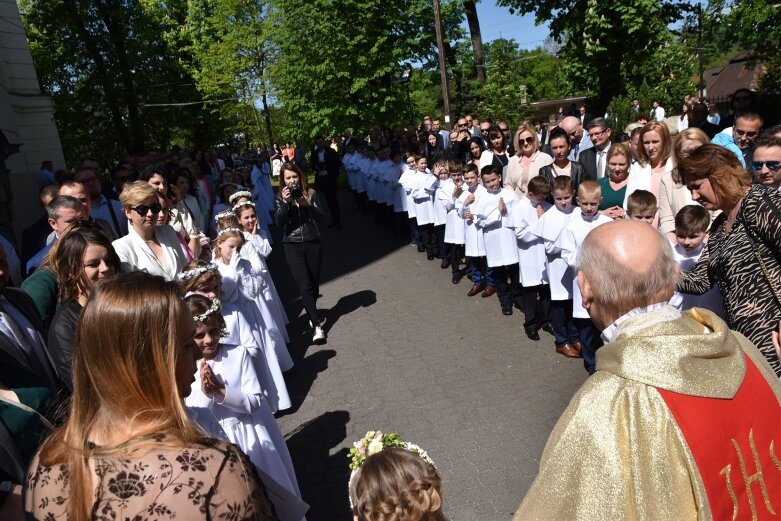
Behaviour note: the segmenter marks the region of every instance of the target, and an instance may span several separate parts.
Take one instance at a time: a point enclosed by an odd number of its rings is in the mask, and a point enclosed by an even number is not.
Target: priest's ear
[[[585,310],[589,310],[594,300],[593,290],[591,284],[585,275],[582,270],[578,272],[577,279],[577,283],[580,289],[581,294],[582,298],[582,305]]]

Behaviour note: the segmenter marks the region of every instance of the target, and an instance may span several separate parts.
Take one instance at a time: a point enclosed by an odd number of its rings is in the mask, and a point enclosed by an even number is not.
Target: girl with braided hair
[[[353,507],[354,521],[448,521],[444,515],[440,476],[433,464],[411,450],[399,447],[391,447],[367,457],[357,470],[350,482],[350,496]]]

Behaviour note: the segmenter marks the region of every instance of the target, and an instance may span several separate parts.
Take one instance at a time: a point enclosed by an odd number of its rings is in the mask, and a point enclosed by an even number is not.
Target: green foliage
[[[276,28],[272,35],[274,45],[279,49],[278,59],[270,71],[277,102],[298,120],[300,132],[309,135],[320,133],[331,134],[346,128],[366,128],[374,124],[391,125],[407,119],[406,88],[397,81],[403,63],[421,62],[427,70],[435,61],[434,33],[430,1],[422,0],[313,0],[305,3],[295,0],[273,0],[272,15]],[[443,15],[447,22],[453,15],[443,5]]]
[[[192,78],[181,65],[174,50],[162,36],[170,30],[165,19],[159,16],[156,1],[136,2],[127,0],[20,0],[20,7],[42,90],[53,97],[56,119],[66,159],[71,166],[86,156],[93,156],[107,164],[122,151],[139,152],[151,147],[167,148],[175,141],[190,142],[196,135],[212,143],[220,133],[220,118],[203,120],[199,106],[152,107],[151,104],[185,102],[201,99],[194,88]],[[166,2],[171,8],[184,6],[185,0]]]
[[[694,65],[692,54],[667,27],[680,19],[682,14],[690,10],[690,4],[677,0],[577,0],[573,2],[566,0],[543,0],[539,2],[523,2],[519,0],[499,0],[499,4],[510,7],[512,11],[520,13],[535,13],[538,23],[549,22],[554,40],[563,43],[560,55],[564,77],[573,91],[586,91],[592,93],[595,104],[594,111],[601,112],[612,98],[626,94],[631,86],[640,84],[644,79],[662,91],[691,91],[689,80]]]
[[[760,92],[772,95],[781,94],[781,83],[779,79],[781,75],[781,10],[776,2],[769,0],[713,0],[708,11],[708,19],[710,24],[728,28],[730,41],[737,43],[742,49],[749,51],[751,57],[758,61],[762,61],[767,70],[759,82]]]

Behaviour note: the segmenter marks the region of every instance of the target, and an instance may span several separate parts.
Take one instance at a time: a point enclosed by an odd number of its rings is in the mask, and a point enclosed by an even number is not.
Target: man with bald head
[[[559,126],[567,132],[570,138],[571,149],[568,158],[572,161],[577,161],[581,152],[593,146],[587,134],[584,135],[584,130],[580,118],[573,116],[567,116],[560,122]]]
[[[587,236],[580,251],[578,280],[583,302],[606,344],[596,353],[597,369],[576,394],[548,439],[537,476],[513,521],[533,519],[567,520],[620,519],[691,520],[767,518],[781,510],[781,435],[781,385],[762,355],[745,337],[731,330],[712,312],[695,308],[682,313],[667,303],[674,291],[677,269],[669,242],[660,234],[642,221],[615,221],[596,228]]]

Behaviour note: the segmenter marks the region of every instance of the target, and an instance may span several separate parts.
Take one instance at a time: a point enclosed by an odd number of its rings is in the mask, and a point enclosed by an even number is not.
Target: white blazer
[[[164,259],[161,263],[146,243],[135,231],[130,225],[128,235],[116,240],[112,244],[121,261],[122,272],[143,271],[153,275],[161,276],[170,281],[174,280],[178,272],[183,268],[187,261],[175,230],[169,225],[162,225],[154,227],[154,234],[160,243],[164,253]]]

